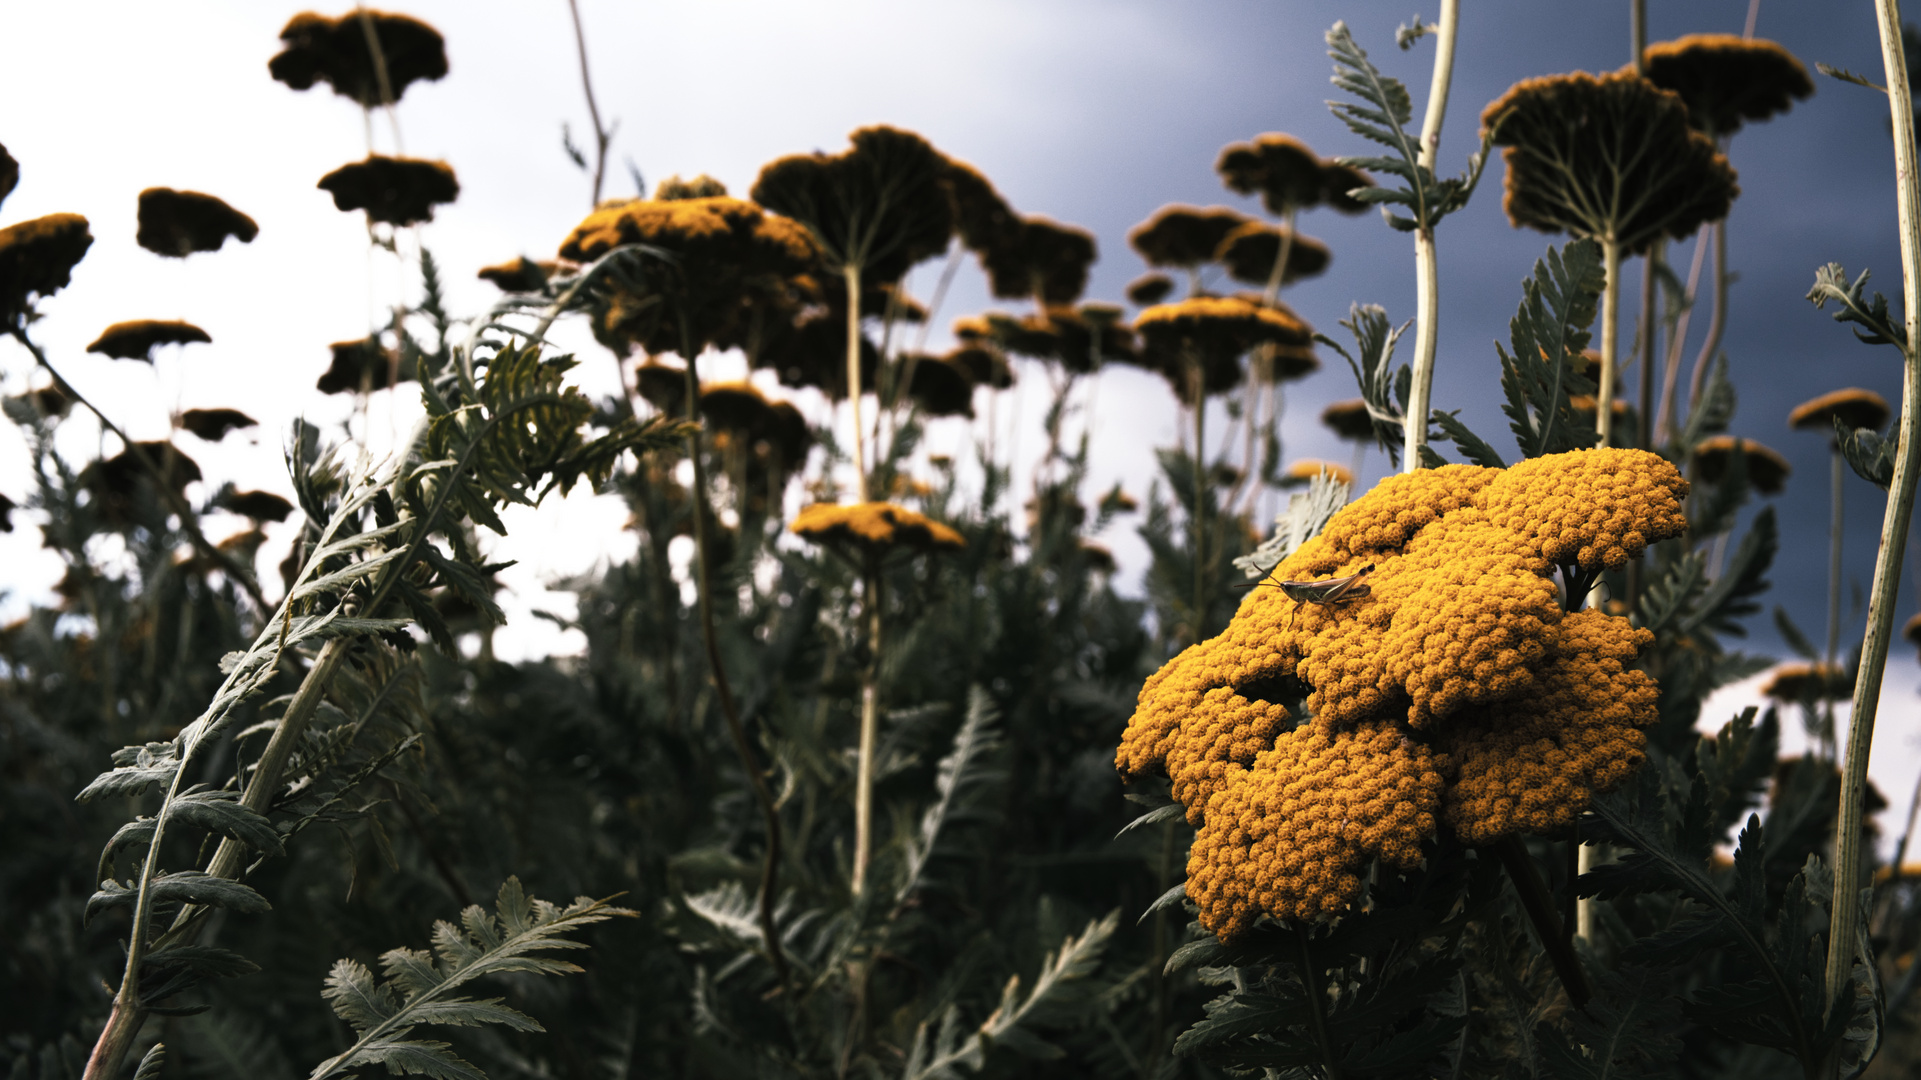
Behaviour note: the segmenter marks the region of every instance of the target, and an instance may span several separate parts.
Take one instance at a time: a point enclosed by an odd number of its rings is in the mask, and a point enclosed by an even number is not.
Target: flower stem
[[[1704,389],[1709,366],[1719,346],[1725,329],[1729,279],[1726,266],[1725,218],[1708,226],[1713,249],[1714,266],[1712,311],[1705,339],[1696,359],[1690,379],[1690,408],[1699,402]]]
[[[863,574],[862,597],[867,616],[868,660],[863,670],[855,803],[856,831],[851,890],[857,897],[863,893],[872,851],[872,809],[877,731],[878,687],[881,647],[881,579],[876,560],[870,558]]]
[[[1901,562],[1921,471],[1921,357],[1915,346],[1921,334],[1921,177],[1917,177],[1911,90],[1906,63],[1898,0],[1877,0],[1876,6],[1891,115],[1896,164],[1906,333],[1900,439],[1873,576],[1860,671],[1854,689],[1835,842],[1834,888],[1825,978],[1827,1011],[1840,1007],[1851,980],[1860,912],[1856,896],[1862,876],[1862,820],[1873,731],[1900,584]]]
[[[1508,836],[1492,845],[1493,852],[1501,861],[1515,887],[1517,895],[1574,1007],[1583,1008],[1592,995],[1592,991],[1578,958],[1573,951],[1562,922],[1523,842],[1517,836]]]
[[[1340,1080],[1341,1072],[1337,1056],[1326,1026],[1324,992],[1320,971],[1312,956],[1307,926],[1296,924],[1295,931],[1300,957],[1301,975],[1307,1003],[1312,1033],[1323,1057],[1322,1066],[1328,1080]]]
[[[1618,321],[1620,292],[1621,248],[1618,239],[1610,235],[1602,238],[1605,280],[1602,309],[1602,342],[1596,406],[1596,429],[1601,447],[1613,445],[1611,435],[1615,380],[1618,367]]]
[[[1425,445],[1437,342],[1438,322],[1438,269],[1432,221],[1428,220],[1429,207],[1417,207],[1416,252],[1417,290],[1416,337],[1408,408],[1405,420],[1403,471],[1412,472],[1421,467],[1421,448]],[[1437,51],[1421,135],[1418,164],[1431,172],[1436,159],[1439,140],[1448,100],[1458,27],[1459,0],[1443,0],[1436,29]]]
[[[847,296],[846,355],[847,396],[851,412],[853,438],[851,450],[856,477],[856,501],[868,502],[868,483],[862,434],[861,409],[862,391],[860,365],[861,352],[860,309],[861,267],[852,262],[843,264],[842,271]]]

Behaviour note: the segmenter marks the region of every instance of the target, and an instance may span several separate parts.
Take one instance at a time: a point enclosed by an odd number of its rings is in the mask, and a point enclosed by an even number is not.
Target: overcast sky
[[[606,194],[633,194],[628,161],[648,179],[709,172],[743,195],[761,164],[786,152],[843,148],[847,131],[870,122],[907,126],[983,170],[1018,208],[1091,228],[1102,246],[1088,297],[1113,301],[1143,268],[1124,242],[1127,229],[1169,201],[1260,208],[1223,190],[1211,167],[1221,146],[1268,130],[1294,133],[1326,155],[1373,152],[1329,116],[1324,31],[1343,17],[1379,63],[1425,98],[1432,42],[1399,52],[1392,33],[1417,7],[1317,0],[981,0],[944,4],[715,0],[678,4],[581,1],[602,115],[619,122]],[[331,341],[359,337],[416,286],[387,254],[370,255],[360,217],[336,212],[315,181],[368,150],[360,109],[323,88],[298,94],[269,79],[265,65],[294,6],[249,2],[29,4],[0,3],[0,140],[22,164],[22,184],[0,210],[0,225],[60,210],[87,215],[97,242],[35,331],[67,375],[141,438],[164,435],[172,408],[234,406],[263,421],[218,449],[179,437],[214,479],[287,492],[278,434],[297,416],[339,422],[351,405],[313,392]],[[1826,441],[1784,426],[1793,405],[1838,386],[1866,386],[1898,400],[1898,354],[1863,346],[1802,299],[1819,264],[1837,260],[1899,296],[1893,175],[1885,106],[1873,92],[1817,77],[1817,94],[1786,116],[1741,132],[1730,150],[1743,189],[1727,228],[1736,283],[1725,344],[1741,397],[1735,431],[1781,450],[1796,470],[1778,505],[1784,541],[1770,596],[1818,637],[1825,616]],[[446,268],[455,313],[479,311],[497,295],[473,271],[515,254],[548,257],[589,206],[588,182],[561,150],[560,125],[589,130],[565,0],[421,0],[404,8],[445,33],[452,70],[442,82],[414,85],[397,110],[405,151],[453,164],[463,191],[420,235]],[[1472,204],[1440,227],[1442,320],[1435,405],[1460,415],[1506,454],[1514,445],[1498,412],[1497,356],[1525,274],[1554,238],[1509,227],[1500,210],[1498,163]],[[1520,78],[1577,69],[1612,70],[1628,59],[1628,3],[1465,0],[1452,109],[1442,137],[1441,170],[1458,172],[1474,142],[1480,109]],[[509,574],[517,629],[502,640],[510,656],[579,647],[528,610],[571,608],[543,582],[632,552],[617,502],[585,495],[513,518],[497,554],[525,561]],[[1412,242],[1368,214],[1349,219],[1321,211],[1300,222],[1335,253],[1328,274],[1290,289],[1289,303],[1330,334],[1353,302],[1381,302],[1397,322],[1414,314]],[[1152,448],[1175,440],[1175,406],[1158,379],[1121,369],[1089,388],[1097,489],[1119,481],[1138,496],[1153,482]],[[215,192],[261,223],[257,241],[182,261],[161,259],[134,245],[135,194],[155,184]],[[1871,4],[1762,2],[1758,30],[1801,56],[1881,77]],[[1912,648],[1896,644],[1874,772],[1896,800],[1914,787],[1917,666]],[[133,318],[185,318],[209,330],[214,344],[165,351],[156,370],[83,352],[106,323]],[[1357,393],[1337,356],[1288,391],[1288,457],[1349,457],[1315,421],[1322,405]],[[1,608],[15,614],[59,575],[29,527],[0,538]],[[1748,0],[1652,3],[1651,38],[1741,30]],[[1879,492],[1849,476],[1848,575],[1864,595],[1880,523]],[[1045,380],[1032,371],[1001,416],[1022,418],[1017,453],[1035,452]],[[614,387],[612,360],[575,327],[558,337],[582,355],[582,382],[599,393]],[[936,345],[950,319],[989,306],[970,262],[937,320]],[[25,495],[24,446],[0,430],[0,493]],[[1144,550],[1126,521],[1106,535],[1135,589]],[[17,346],[0,344],[6,391],[24,387],[31,365]],[[376,437],[404,424],[413,404],[381,401],[369,416]],[[61,445],[77,456],[97,446],[91,427],[72,421]],[[1753,648],[1784,652],[1766,618],[1755,620]],[[964,432],[950,424],[932,433],[935,447],[964,449]],[[395,145],[384,121],[374,131],[380,150]],[[1385,464],[1375,453],[1362,480],[1371,484]],[[918,272],[915,292],[931,291],[932,268]],[[1691,245],[1670,252],[1684,273]],[[1918,606],[1910,584],[1901,616]]]

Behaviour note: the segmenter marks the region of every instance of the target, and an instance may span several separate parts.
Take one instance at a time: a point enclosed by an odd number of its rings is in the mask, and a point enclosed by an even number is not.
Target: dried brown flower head
[[[82,472],[81,480],[94,494],[100,505],[103,519],[114,526],[129,524],[135,499],[144,491],[149,490],[152,475],[136,455],[142,453],[174,491],[183,491],[187,485],[202,479],[202,472],[194,461],[165,440],[137,442],[109,458],[94,462]]]
[[[489,282],[506,292],[535,292],[542,288],[548,279],[558,272],[559,262],[550,260],[537,262],[524,256],[519,256],[512,260],[482,268],[477,274],[478,278]]]
[[[1678,93],[1687,106],[1692,124],[1714,137],[1734,134],[1747,121],[1763,121],[1790,109],[1794,101],[1808,98],[1816,89],[1806,69],[1794,55],[1775,42],[1724,34],[1696,34],[1649,46],[1644,56],[1645,77],[1660,88]]]
[[[1183,402],[1192,404],[1194,380],[1198,372],[1203,395],[1221,394],[1239,385],[1244,375],[1239,358],[1259,345],[1271,345],[1286,354],[1275,373],[1283,379],[1306,373],[1318,365],[1309,352],[1303,361],[1300,351],[1311,342],[1311,328],[1283,306],[1266,306],[1242,297],[1196,297],[1176,303],[1158,305],[1140,313],[1134,325],[1142,340],[1142,364],[1163,373]]]
[[[1624,254],[1640,253],[1658,236],[1685,237],[1703,223],[1724,218],[1739,191],[1735,172],[1708,136],[1689,126],[1687,108],[1680,97],[1626,71],[1600,76],[1579,72],[1523,80],[1485,109],[1482,129],[1494,131],[1493,143],[1506,148],[1505,210],[1513,225],[1618,242]]]
[[[1148,307],[1162,302],[1172,293],[1174,286],[1173,279],[1164,273],[1151,272],[1135,279],[1126,286],[1125,293],[1130,302],[1142,307]]]
[[[797,468],[804,463],[813,441],[812,432],[804,416],[792,402],[777,400],[769,403],[769,427],[764,438],[776,454],[778,466],[785,469]]]
[[[977,344],[962,344],[947,354],[945,359],[961,366],[974,383],[996,389],[1004,389],[1013,385],[1015,376],[1004,354],[997,349]]]
[[[1344,440],[1359,441],[1369,441],[1375,437],[1373,421],[1365,400],[1357,398],[1333,403],[1326,407],[1321,414],[1322,423]]]
[[[1373,180],[1364,171],[1322,159],[1300,141],[1282,133],[1265,133],[1246,143],[1235,143],[1223,148],[1215,167],[1228,189],[1244,195],[1260,195],[1268,211],[1279,216],[1323,205],[1351,215],[1366,206],[1347,193],[1356,188],[1373,186]]]
[[[75,402],[56,385],[51,384],[46,386],[30,390],[9,400],[22,401],[29,405],[38,416],[46,418],[63,418],[68,415]]]
[[[1848,388],[1823,394],[1796,407],[1789,415],[1789,427],[1800,430],[1811,430],[1832,435],[1834,418],[1850,428],[1866,428],[1878,430],[1886,424],[1891,415],[1891,409],[1885,398],[1875,392],[1858,388]]]
[[[176,320],[134,320],[111,324],[85,351],[119,359],[136,360],[153,363],[152,352],[155,347],[168,344],[211,343],[211,338],[204,330],[187,322]]]
[[[824,310],[805,313],[790,324],[778,327],[768,336],[754,357],[755,365],[773,370],[782,384],[791,388],[816,387],[835,400],[844,400],[846,393],[846,365],[847,331],[845,317]],[[873,386],[880,361],[879,349],[864,333],[860,342],[860,377],[862,387]]]
[[[1843,701],[1851,699],[1854,689],[1854,672],[1837,665],[1818,663],[1790,663],[1777,667],[1762,688],[1763,695],[1779,701],[1794,703],[1811,703],[1824,700]]]
[[[1043,306],[1074,304],[1085,290],[1090,265],[1098,258],[1098,248],[1092,233],[1039,216],[1021,218],[1006,242],[981,252],[980,261],[988,275],[992,294],[1003,299],[1034,298]]]
[[[283,522],[290,516],[294,508],[290,501],[278,495],[263,491],[230,491],[217,500],[217,506],[237,514],[259,521]]]
[[[1230,276],[1239,281],[1255,285],[1267,285],[1276,267],[1286,230],[1260,222],[1249,222],[1227,234],[1214,257],[1225,266]],[[1288,247],[1287,263],[1279,283],[1285,284],[1322,274],[1331,261],[1331,252],[1321,241],[1296,233]]]
[[[454,202],[460,189],[453,169],[443,162],[372,154],[363,161],[344,165],[323,177],[317,186],[331,194],[337,209],[344,211],[364,210],[372,221],[401,226],[432,221],[434,205]]]
[[[384,389],[398,382],[412,381],[415,374],[400,363],[398,352],[383,345],[377,337],[331,343],[332,360],[329,368],[317,382],[316,388],[325,394],[354,393]]]
[[[46,297],[69,284],[72,267],[83,258],[93,241],[86,218],[79,215],[60,213],[33,219],[0,229],[0,322],[10,322],[15,315],[25,311],[29,295]]]
[[[834,268],[857,267],[863,275],[877,281],[896,281],[913,265],[945,250],[955,228],[955,210],[947,181],[952,165],[918,134],[886,126],[861,128],[850,135],[851,148],[837,155],[818,153],[783,157],[763,167],[749,194],[755,202],[806,225],[812,232],[827,262]]]
[[[922,355],[914,361],[910,394],[923,413],[932,417],[963,416],[972,417],[974,413],[972,402],[976,382],[968,365],[944,356]]]
[[[247,414],[233,408],[211,408],[207,409],[188,409],[179,416],[177,426],[206,441],[217,442],[233,431],[257,426],[257,421]]]
[[[1224,240],[1237,229],[1251,221],[1247,216],[1227,207],[1204,208],[1176,204],[1163,207],[1128,233],[1128,242],[1150,266],[1192,269],[1214,260]]]
[[[1107,305],[1089,303],[1078,308],[1055,308],[1018,318],[994,312],[985,316],[994,340],[1006,353],[1059,364],[1063,369],[1079,374],[1091,373],[1106,361],[1135,362],[1139,349],[1134,331],[1123,322],[1121,310]]]
[[[136,242],[142,247],[161,256],[183,258],[192,253],[218,251],[229,236],[248,244],[258,235],[258,227],[254,220],[217,197],[199,192],[155,187],[143,190],[138,197]]]
[[[1746,474],[1755,489],[1767,495],[1777,494],[1783,490],[1787,478],[1791,473],[1791,466],[1783,456],[1756,440],[1723,435],[1703,440],[1693,450],[1702,480],[1710,484],[1717,484],[1725,475],[1738,451],[1745,463]]]
[[[716,429],[737,432],[751,437],[766,433],[771,422],[770,404],[764,394],[749,380],[703,383],[700,392],[700,413]]]
[[[338,94],[369,108],[397,102],[414,81],[436,81],[449,72],[442,35],[427,23],[405,15],[370,10],[356,11],[329,18],[309,11],[294,16],[279,34],[286,47],[268,62],[271,76],[296,90],[308,90],[318,82],[326,82]],[[368,23],[379,44],[391,101],[384,100],[368,37]]]

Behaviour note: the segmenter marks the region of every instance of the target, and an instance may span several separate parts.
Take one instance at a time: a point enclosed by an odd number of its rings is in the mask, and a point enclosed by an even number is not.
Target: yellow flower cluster
[[[879,556],[894,548],[905,547],[924,552],[965,548],[965,539],[955,530],[907,508],[887,502],[865,502],[848,505],[819,503],[803,508],[790,526],[792,532],[816,543],[858,550],[867,555]]]
[[[1147,681],[1116,757],[1125,778],[1164,770],[1199,834],[1190,864],[1190,890],[1208,927],[1230,937],[1260,913],[1317,919],[1338,911],[1358,894],[1357,870],[1369,859],[1410,866],[1437,815],[1472,844],[1563,824],[1640,765],[1641,727],[1654,721],[1654,684],[1627,666],[1649,636],[1600,611],[1564,615],[1554,567],[1617,568],[1652,542],[1683,533],[1686,483],[1666,460],[1638,450],[1594,449],[1534,459],[1505,470],[1454,465],[1392,477],[1343,510],[1271,574],[1273,582],[1329,580],[1365,572],[1366,594],[1336,603],[1297,602],[1279,588],[1256,589],[1221,636],[1187,649]],[[1298,726],[1290,705],[1302,705],[1312,717]]]

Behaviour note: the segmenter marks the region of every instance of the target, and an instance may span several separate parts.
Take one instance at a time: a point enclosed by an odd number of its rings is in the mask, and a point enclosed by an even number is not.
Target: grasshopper
[[[1263,583],[1276,585],[1290,599],[1297,603],[1290,617],[1290,631],[1301,604],[1312,603],[1332,606],[1355,601],[1371,594],[1371,587],[1360,580],[1375,569],[1372,563],[1348,576],[1315,581],[1284,581]]]

